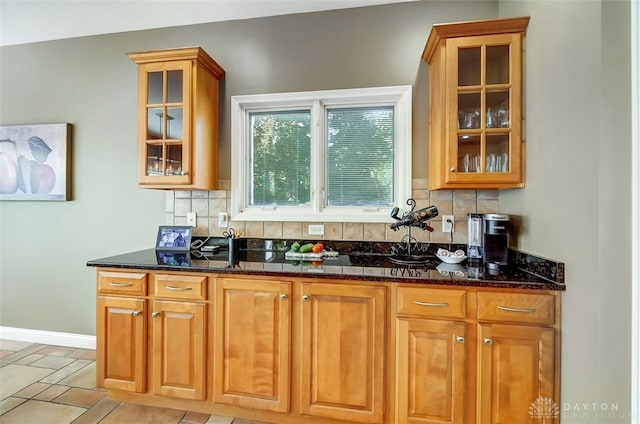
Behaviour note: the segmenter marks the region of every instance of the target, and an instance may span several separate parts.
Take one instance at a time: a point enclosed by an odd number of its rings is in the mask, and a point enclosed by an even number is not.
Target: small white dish
[[[455,255],[447,256],[441,255],[439,252],[435,255],[442,261],[449,264],[458,264],[464,261],[467,257],[466,255],[459,256]]]
[[[441,275],[445,276],[454,275],[457,277],[465,277],[465,267],[461,265],[457,264],[453,264],[441,263],[436,268]]]

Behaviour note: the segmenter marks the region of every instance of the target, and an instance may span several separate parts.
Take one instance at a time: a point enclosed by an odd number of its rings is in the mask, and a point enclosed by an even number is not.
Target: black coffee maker
[[[483,244],[484,248],[484,262],[487,267],[491,269],[495,269],[507,265],[508,253],[508,247],[510,224],[510,219],[508,215],[493,213],[495,214],[484,214],[483,218],[484,224]]]

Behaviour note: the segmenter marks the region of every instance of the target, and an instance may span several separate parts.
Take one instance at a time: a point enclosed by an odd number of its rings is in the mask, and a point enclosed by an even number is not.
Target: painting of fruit
[[[0,126],[0,200],[70,200],[70,152],[71,124],[63,124],[28,125],[18,126]]]

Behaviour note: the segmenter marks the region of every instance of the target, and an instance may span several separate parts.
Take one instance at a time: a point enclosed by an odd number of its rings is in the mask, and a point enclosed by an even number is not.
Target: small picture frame
[[[191,240],[192,236],[192,227],[186,226],[159,226],[156,243],[156,250],[163,251],[190,251]]]

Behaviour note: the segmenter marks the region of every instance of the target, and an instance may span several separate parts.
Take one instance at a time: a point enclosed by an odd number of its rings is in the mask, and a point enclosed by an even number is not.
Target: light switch
[[[219,212],[218,215],[218,227],[221,228],[227,228],[228,226],[228,214],[225,212]]]

